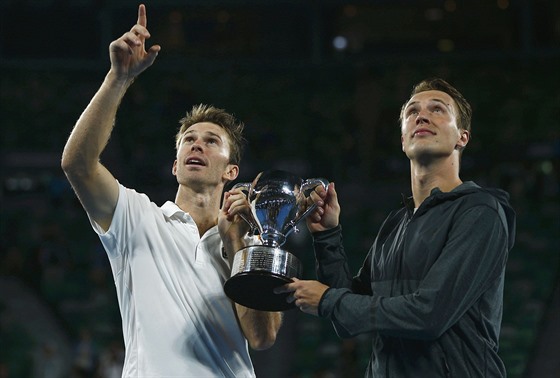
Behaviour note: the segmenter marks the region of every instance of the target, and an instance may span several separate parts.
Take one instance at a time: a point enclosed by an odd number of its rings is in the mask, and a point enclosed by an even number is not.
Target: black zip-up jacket
[[[351,337],[363,333],[371,333],[373,350],[365,377],[506,377],[505,367],[498,354],[498,343],[503,307],[503,291],[506,260],[515,238],[515,214],[508,202],[508,193],[498,189],[483,189],[472,182],[465,182],[450,192],[442,192],[436,188],[414,213],[411,204],[391,213],[384,222],[357,276],[351,276],[342,242],[342,227],[313,234],[319,280],[330,287],[322,297],[319,307],[319,316],[330,318],[339,337]]]

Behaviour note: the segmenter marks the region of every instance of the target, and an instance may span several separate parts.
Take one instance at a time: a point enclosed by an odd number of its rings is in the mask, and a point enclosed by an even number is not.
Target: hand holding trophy
[[[286,302],[286,294],[273,294],[273,288],[292,282],[293,277],[300,278],[302,271],[302,264],[296,256],[281,248],[290,233],[297,230],[296,225],[315,209],[315,205],[307,206],[308,193],[320,184],[325,188],[329,185],[326,180],[318,178],[305,180],[285,171],[273,170],[259,173],[252,183],[239,183],[234,188],[245,187],[251,210],[251,216],[242,218],[251,226],[251,234],[260,236],[261,244],[244,247],[235,254],[231,271],[231,277],[225,282],[224,289],[227,296],[237,303],[253,309],[265,311],[281,311],[293,308],[295,304]]]

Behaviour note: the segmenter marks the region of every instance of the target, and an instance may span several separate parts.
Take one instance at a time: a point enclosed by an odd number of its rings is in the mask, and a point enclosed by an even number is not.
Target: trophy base
[[[295,256],[286,251],[277,248],[266,246],[249,246],[236,253],[233,263],[231,277],[225,282],[224,289],[227,296],[235,302],[249,308],[264,311],[284,311],[294,308],[296,304],[287,302],[288,293],[276,294],[272,290],[279,286],[292,282],[291,277],[299,277],[301,273],[301,263]]]
[[[288,294],[274,294],[273,289],[279,286],[292,282],[292,280],[284,277],[280,277],[267,274],[262,274],[258,272],[250,272],[246,273],[241,273],[227,280],[224,287],[227,296],[237,303],[249,308],[262,311],[283,311],[295,308],[294,302],[288,304],[287,299]]]

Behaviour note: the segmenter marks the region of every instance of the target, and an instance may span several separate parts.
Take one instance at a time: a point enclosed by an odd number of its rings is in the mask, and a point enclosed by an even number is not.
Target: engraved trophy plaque
[[[302,271],[302,264],[296,256],[281,248],[290,232],[297,231],[296,225],[314,209],[315,205],[307,207],[306,202],[309,193],[319,185],[327,188],[328,182],[320,178],[304,180],[288,172],[277,170],[261,172],[252,183],[241,183],[234,186],[235,189],[241,187],[247,190],[247,196],[251,209],[251,217],[242,217],[251,227],[250,233],[258,236],[262,244],[246,246],[235,254],[229,279],[225,282],[224,289],[227,296],[235,302],[253,309],[265,311],[283,311],[293,308],[295,304],[286,302],[287,294],[273,294],[273,288],[292,282],[293,277],[300,278]]]

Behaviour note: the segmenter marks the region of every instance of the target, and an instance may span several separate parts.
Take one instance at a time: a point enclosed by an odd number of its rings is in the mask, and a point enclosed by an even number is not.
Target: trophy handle
[[[259,233],[259,226],[251,214],[249,218],[243,214],[239,214],[239,215],[250,227],[249,235],[255,235]],[[252,187],[252,183],[237,183],[231,188],[233,189],[242,188],[245,192],[246,190],[246,195],[247,197]]]
[[[306,196],[306,192],[309,191],[314,190],[317,186],[322,185],[326,189],[329,183],[328,181],[322,178],[312,178],[304,181],[301,186],[300,191],[305,197],[306,199],[310,196]],[[286,236],[293,231],[298,231],[296,227],[297,224],[318,206],[314,202],[312,205],[305,209],[305,211],[297,216],[289,224],[289,229]]]

